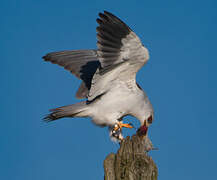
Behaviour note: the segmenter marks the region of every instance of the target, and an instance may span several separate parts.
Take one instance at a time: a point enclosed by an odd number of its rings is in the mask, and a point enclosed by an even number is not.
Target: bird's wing
[[[97,28],[97,37],[98,41],[97,44],[98,48],[97,52],[102,68],[106,68],[112,65],[118,64],[127,61],[131,64],[136,64],[136,63],[140,64],[141,68],[147,60],[148,60],[149,56],[147,49],[143,46],[140,40],[136,34],[122,21],[111,13],[105,11],[104,14],[100,13],[99,12],[99,17],[97,21],[99,25]]]
[[[68,70],[78,78],[82,80],[83,80],[76,94],[77,99],[78,98],[86,98],[86,97],[91,85],[92,78],[97,69],[100,65],[100,63],[98,59],[97,58],[96,50],[68,50],[70,51],[65,51],[55,52],[49,53],[42,58],[46,61],[49,61],[54,64],[57,64],[64,67],[67,71]]]
[[[88,95],[88,100],[92,100],[101,94],[106,92],[112,87],[111,83],[117,83],[117,80],[124,82],[128,81],[136,85],[135,80],[136,74],[141,67],[147,62],[149,58],[149,54],[147,49],[143,46],[140,40],[136,34],[122,21],[111,13],[104,11],[104,13],[99,13],[99,17],[97,21],[99,25],[97,28],[97,47],[98,45],[97,55],[100,62],[101,66],[94,75],[92,82],[91,88]]]

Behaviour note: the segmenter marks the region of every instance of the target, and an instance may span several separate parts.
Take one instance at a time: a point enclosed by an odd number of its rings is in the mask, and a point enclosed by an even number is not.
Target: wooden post
[[[144,139],[142,139],[134,134],[131,139],[128,137],[124,140],[121,142],[120,147],[117,153],[116,154],[112,153],[108,155],[104,161],[104,176],[105,180],[157,180],[158,171],[156,165],[150,156],[148,156],[147,152],[146,152],[144,147],[145,143]]]

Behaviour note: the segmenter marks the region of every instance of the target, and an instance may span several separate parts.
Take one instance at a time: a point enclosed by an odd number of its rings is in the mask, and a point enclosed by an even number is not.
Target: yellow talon
[[[121,123],[119,125],[121,129],[123,127],[128,128],[132,128],[134,127],[130,124],[125,124]]]
[[[117,131],[118,129],[122,129],[122,127],[129,128],[133,128],[133,126],[129,124],[125,124],[120,122],[116,124],[114,128],[114,131]]]

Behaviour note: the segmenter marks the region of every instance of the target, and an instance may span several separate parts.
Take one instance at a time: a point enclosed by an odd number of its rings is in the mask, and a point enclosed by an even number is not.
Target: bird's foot
[[[124,138],[122,134],[122,130],[119,128],[115,129],[115,126],[110,132],[110,136],[113,141],[116,141],[121,142]]]
[[[111,132],[111,136],[115,138],[119,141],[122,141],[124,138],[122,134],[122,129],[123,127],[128,128],[133,128],[133,125],[131,124],[125,124],[121,122],[119,122],[115,124]]]
[[[113,130],[116,131],[120,129],[120,131],[123,127],[128,128],[134,128],[134,127],[131,123],[127,124],[121,123],[123,122],[119,122],[115,124]]]

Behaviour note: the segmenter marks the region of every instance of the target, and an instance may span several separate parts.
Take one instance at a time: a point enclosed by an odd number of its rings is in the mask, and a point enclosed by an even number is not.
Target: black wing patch
[[[88,92],[90,88],[92,79],[94,74],[99,66],[100,68],[100,63],[97,57],[97,55],[96,50],[74,50],[70,51],[64,51],[49,53],[45,56],[42,58],[46,61],[49,61],[54,64],[57,64],[64,67],[67,71],[68,70],[77,77],[83,81],[78,90],[76,94],[76,97],[80,99],[82,98],[86,98]]]
[[[122,41],[122,39],[126,37],[129,33],[130,35],[131,30],[126,24],[117,17],[110,13],[106,11],[103,12],[105,13],[99,13],[99,17],[101,17],[96,20],[99,25],[96,30],[97,30],[97,36],[98,42],[97,40],[98,51],[97,51],[99,59],[103,68],[110,65],[115,64],[118,59],[120,55],[121,47],[123,46]]]

